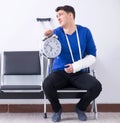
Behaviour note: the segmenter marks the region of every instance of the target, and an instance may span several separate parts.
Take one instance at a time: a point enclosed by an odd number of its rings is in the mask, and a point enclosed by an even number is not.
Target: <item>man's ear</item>
[[[74,18],[72,13],[70,11],[69,16],[72,18]]]

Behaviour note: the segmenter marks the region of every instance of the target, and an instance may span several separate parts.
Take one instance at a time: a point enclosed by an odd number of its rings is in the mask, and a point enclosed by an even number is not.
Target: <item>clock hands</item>
[[[49,45],[50,51],[52,51],[53,47],[51,45],[47,44],[48,47]]]
[[[44,54],[49,58],[54,58],[60,54],[61,50],[61,46],[60,42],[55,38],[57,37],[52,36],[43,41],[42,45],[43,51]]]

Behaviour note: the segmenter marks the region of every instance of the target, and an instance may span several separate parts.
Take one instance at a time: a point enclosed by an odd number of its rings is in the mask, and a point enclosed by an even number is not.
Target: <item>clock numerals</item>
[[[53,38],[48,38],[48,39],[44,41],[44,43],[43,50],[45,55],[49,58],[53,58],[59,55],[61,51],[61,45],[59,41],[57,39]]]

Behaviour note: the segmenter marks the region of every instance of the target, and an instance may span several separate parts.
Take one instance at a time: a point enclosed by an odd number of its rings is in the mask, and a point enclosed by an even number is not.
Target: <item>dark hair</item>
[[[60,10],[64,10],[65,12],[70,13],[70,11],[73,15],[73,16],[75,20],[75,11],[73,7],[68,5],[64,5],[66,6],[60,6],[55,9],[56,13],[57,12]]]

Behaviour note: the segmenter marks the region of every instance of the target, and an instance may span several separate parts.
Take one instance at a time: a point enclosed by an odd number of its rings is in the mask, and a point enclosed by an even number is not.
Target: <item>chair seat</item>
[[[58,92],[87,92],[87,90],[80,89],[75,87],[71,85],[69,85],[69,86],[62,89],[58,90]]]
[[[72,86],[70,86],[65,88],[64,88],[57,91],[58,92],[60,92],[58,94],[59,98],[63,98],[65,99],[68,98],[66,99],[76,98],[80,98],[83,94],[87,92],[87,90],[83,90],[76,88]]]
[[[41,90],[41,86],[39,85],[2,85],[1,87],[1,91],[8,90]]]

